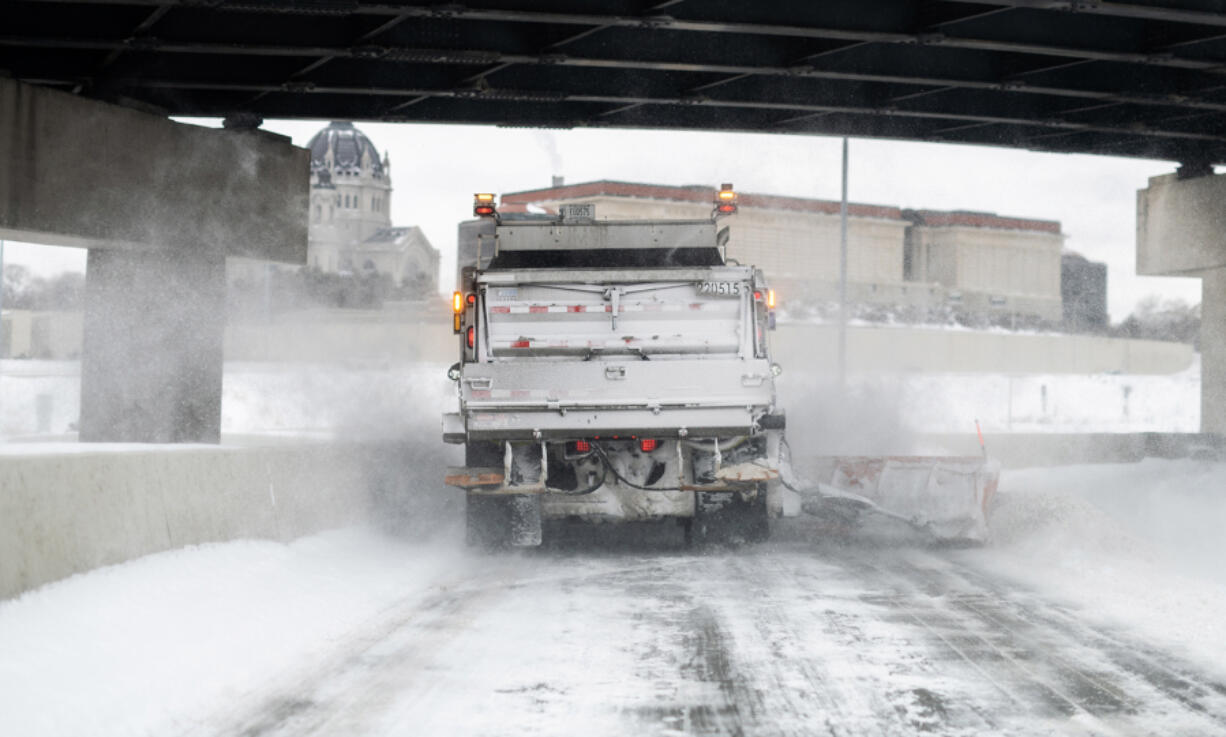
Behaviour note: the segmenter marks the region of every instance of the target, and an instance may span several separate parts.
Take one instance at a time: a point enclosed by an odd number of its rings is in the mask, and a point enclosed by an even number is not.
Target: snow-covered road
[[[934,548],[889,523],[871,524],[851,540],[817,534],[804,518],[780,522],[771,543],[739,550],[688,551],[677,527],[563,528],[547,549],[494,556],[464,551],[457,504],[444,504],[397,536],[371,527],[337,530],[287,544],[241,541],[171,551],[77,576],[0,604],[0,735],[85,735],[571,735],[1226,735],[1226,586],[1215,566],[1189,566],[1190,555],[1221,561],[1226,463],[1148,461],[1142,463],[1006,472],[993,521],[993,546],[961,550]]]
[[[581,732],[587,735],[640,735],[1121,734],[1205,735],[1226,733],[1226,685],[1126,635],[1089,626],[1075,614],[1028,592],[1005,587],[942,553],[793,542],[762,547],[746,554],[546,553],[485,562],[480,572],[442,584],[427,597],[394,607],[337,643],[327,655],[227,705],[230,714],[197,730],[201,734],[288,735],[533,735]]]

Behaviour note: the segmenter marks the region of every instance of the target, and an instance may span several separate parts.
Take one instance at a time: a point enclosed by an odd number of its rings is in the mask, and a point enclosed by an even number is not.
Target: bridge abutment
[[[83,359],[80,439],[88,441],[137,442],[218,442],[220,429],[222,341],[225,319],[225,257],[238,256],[294,264],[306,263],[310,152],[293,146],[286,138],[255,130],[222,130],[177,123],[166,118],[0,77],[0,194],[0,238],[89,248]]]
[[[1201,406],[1201,432],[1226,434],[1226,175],[1206,175],[1189,178],[1172,174],[1151,178],[1147,188],[1137,193],[1137,273],[1144,275],[1197,277],[1202,280],[1202,306],[1200,340],[1202,365]]]

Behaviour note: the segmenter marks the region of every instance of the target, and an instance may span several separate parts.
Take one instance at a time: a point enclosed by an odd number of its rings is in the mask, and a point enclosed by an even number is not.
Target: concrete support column
[[[80,440],[88,442],[220,442],[220,430],[225,310],[225,258],[221,253],[203,254],[182,250],[173,253],[91,249],[88,253],[83,356],[81,366]]]
[[[1226,434],[1226,175],[1204,175],[1190,178],[1172,174],[1151,178],[1147,188],[1137,193],[1137,272],[1144,275],[1181,276],[1202,278],[1202,317],[1200,338],[1202,361],[1201,414],[1201,432]]]
[[[208,129],[0,77],[0,238],[88,248],[80,433],[81,441],[214,442],[219,441],[225,277],[224,260],[228,255],[302,265],[306,261],[310,154],[282,137],[258,131]]]
[[[1226,267],[1202,272],[1202,318],[1200,336],[1202,361],[1201,428],[1202,432],[1226,434]]]

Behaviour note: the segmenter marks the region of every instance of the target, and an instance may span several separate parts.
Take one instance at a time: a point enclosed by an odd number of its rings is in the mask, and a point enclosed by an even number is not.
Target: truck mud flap
[[[695,512],[687,530],[687,540],[693,545],[735,545],[765,541],[769,538],[770,530],[765,485],[760,485],[748,493],[701,491],[695,493]]]
[[[466,541],[469,546],[489,551],[515,547],[534,547],[542,544],[542,508],[540,495],[483,495],[470,493],[467,498],[466,521]]]

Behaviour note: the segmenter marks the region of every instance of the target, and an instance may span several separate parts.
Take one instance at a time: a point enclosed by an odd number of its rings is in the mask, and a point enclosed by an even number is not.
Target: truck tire
[[[747,499],[739,492],[696,492],[694,517],[686,531],[686,541],[695,546],[719,545],[730,546],[763,542],[769,539],[770,533],[769,516],[766,503],[766,485],[760,485],[755,495]]]

